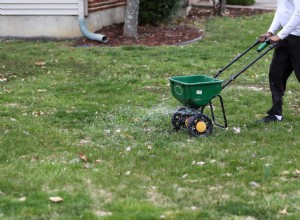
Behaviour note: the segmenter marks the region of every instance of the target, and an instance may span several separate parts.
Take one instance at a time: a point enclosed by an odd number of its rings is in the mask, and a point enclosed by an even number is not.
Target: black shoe
[[[279,119],[274,115],[269,115],[265,117],[258,121],[258,123],[262,123],[277,122],[282,122],[283,120],[283,118]]]

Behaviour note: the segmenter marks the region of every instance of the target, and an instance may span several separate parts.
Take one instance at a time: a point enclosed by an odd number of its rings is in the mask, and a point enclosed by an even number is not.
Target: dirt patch
[[[76,42],[76,46],[115,46],[138,45],[150,46],[171,45],[175,45],[180,44],[199,39],[203,35],[203,31],[199,24],[211,16],[211,9],[206,9],[195,8],[191,10],[188,16],[180,19],[175,19],[171,22],[161,24],[156,26],[148,25],[138,26],[138,39],[130,38],[123,36],[123,24],[116,24],[104,27],[100,30],[95,33],[105,34],[108,39],[108,43],[103,43],[89,40],[84,38]],[[270,12],[270,10],[250,9],[226,9],[226,16],[232,17],[249,16]]]

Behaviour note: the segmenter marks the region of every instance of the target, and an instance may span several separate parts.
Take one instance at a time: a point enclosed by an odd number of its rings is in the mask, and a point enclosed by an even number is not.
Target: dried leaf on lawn
[[[104,211],[98,211],[95,213],[98,217],[111,216],[112,214],[112,212]]]
[[[7,78],[4,78],[0,77],[0,82],[6,82],[7,80]]]
[[[288,171],[283,171],[279,174],[284,175],[289,175],[291,173]]]
[[[45,89],[38,89],[37,92],[47,92],[47,90]]]
[[[26,201],[26,197],[21,197],[18,199],[21,203],[22,202]]]
[[[58,203],[63,202],[63,199],[60,197],[57,196],[53,197],[49,197],[49,199],[51,202]]]
[[[100,159],[96,159],[94,163],[96,164],[101,163],[104,161]]]
[[[235,134],[239,134],[241,131],[241,129],[239,127],[235,128],[237,127],[233,127],[233,131]]]
[[[81,153],[79,153],[79,155],[80,159],[81,159],[86,162],[88,161],[88,160],[85,154]]]
[[[46,62],[42,60],[37,60],[35,63],[36,66],[45,66]]]
[[[260,186],[260,184],[254,181],[252,181],[248,184],[251,186],[255,188],[261,187]]]
[[[86,139],[81,139],[79,143],[81,145],[85,145],[91,143],[91,139],[89,138],[84,138]]]
[[[188,175],[189,174],[185,174],[181,177],[182,179],[187,177]]]
[[[94,165],[90,163],[85,163],[83,166],[83,168],[87,169],[93,167]]]
[[[73,164],[74,163],[79,163],[80,162],[80,158],[75,158],[71,160],[68,162]]]
[[[44,112],[40,111],[36,111],[32,113],[33,117],[34,115],[35,117],[44,115]]]
[[[284,209],[279,211],[279,214],[284,215],[288,214],[287,210],[287,206],[285,206]]]

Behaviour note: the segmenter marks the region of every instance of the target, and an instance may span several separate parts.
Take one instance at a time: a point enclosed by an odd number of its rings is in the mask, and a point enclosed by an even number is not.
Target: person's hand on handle
[[[271,36],[270,39],[271,44],[273,44],[279,42],[281,39],[277,36],[279,35],[274,35],[276,36]]]
[[[259,36],[259,40],[261,43],[265,41],[267,38],[270,38],[274,35],[270,32],[268,32],[264,34]]]

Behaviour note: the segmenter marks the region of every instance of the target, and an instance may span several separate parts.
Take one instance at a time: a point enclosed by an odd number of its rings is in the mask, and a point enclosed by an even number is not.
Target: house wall
[[[108,26],[112,24],[115,24],[124,22],[125,14],[125,7],[118,7],[116,8],[106,9],[106,10],[90,13],[89,12],[89,16],[86,18],[86,22],[87,26],[91,32],[94,32],[100,29],[105,26]],[[104,34],[105,36],[105,33],[101,33]]]
[[[69,38],[82,36],[79,25],[79,17],[86,15],[85,18],[87,26],[92,33],[102,28],[102,27],[116,23],[124,22],[126,0],[0,0],[0,37],[39,37],[62,38]]]
[[[37,37],[54,38],[71,38],[81,36],[81,33],[79,27],[78,20],[78,16],[39,16],[41,15],[35,16],[25,16],[19,15],[21,16],[0,16],[0,36],[3,37],[33,38]]]
[[[124,22],[125,14],[125,7],[127,3],[127,0],[87,0],[88,4],[87,10],[89,15],[87,19],[86,20],[87,25],[92,32],[93,32],[100,29],[104,26],[107,26],[115,23],[119,23]]]

